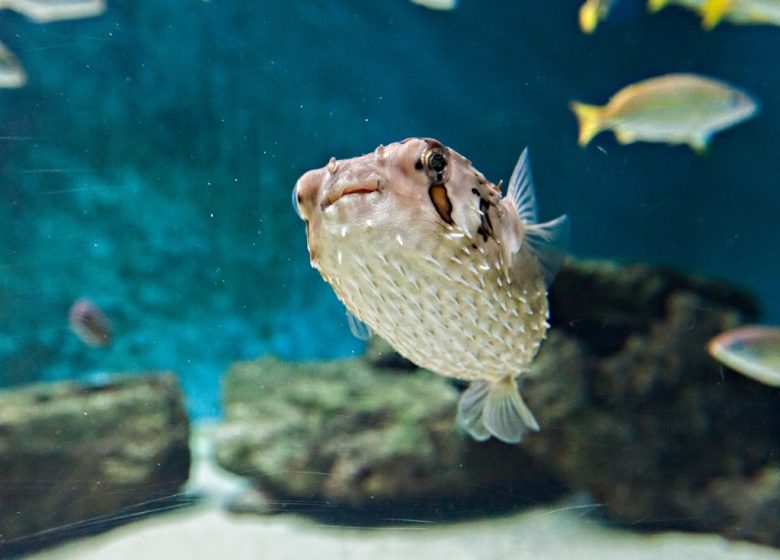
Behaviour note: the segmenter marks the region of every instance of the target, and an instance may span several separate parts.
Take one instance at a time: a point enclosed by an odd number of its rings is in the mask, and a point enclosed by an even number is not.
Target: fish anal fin
[[[629,131],[624,128],[617,128],[613,131],[618,142],[622,144],[630,144],[636,142],[637,138],[633,132]]]
[[[539,431],[539,425],[520,395],[517,383],[513,377],[509,376],[497,382],[474,381],[464,393],[458,405],[458,422],[475,439],[482,441],[492,436],[507,443],[519,443],[527,431]]]
[[[688,140],[688,144],[695,153],[699,155],[704,155],[708,152],[708,148],[710,139],[710,135],[699,135],[695,136]]]
[[[598,106],[585,104],[577,101],[572,101],[569,106],[574,113],[577,119],[579,128],[578,139],[579,146],[587,146],[591,139],[601,131],[602,127],[602,107]]]

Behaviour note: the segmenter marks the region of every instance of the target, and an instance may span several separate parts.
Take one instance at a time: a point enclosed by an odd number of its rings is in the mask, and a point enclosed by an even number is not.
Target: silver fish
[[[712,357],[728,367],[752,379],[774,387],[780,387],[780,327],[775,327],[755,325],[745,325],[721,333],[710,340],[707,346],[708,351]]]
[[[506,442],[518,442],[528,430],[539,430],[538,423],[520,395],[518,382],[529,369],[548,328],[547,286],[559,268],[569,224],[565,215],[545,224],[537,224],[535,198],[527,151],[523,152],[511,177],[507,196],[502,198],[500,186],[489,182],[466,158],[431,138],[412,138],[375,149],[371,154],[344,160],[331,159],[325,167],[305,173],[296,183],[292,200],[305,224],[311,263],[331,286],[352,315],[390,343],[401,354],[420,366],[442,375],[471,382],[458,404],[458,422],[478,441],[494,436]]]
[[[578,144],[585,147],[595,135],[605,130],[613,130],[619,143],[625,144],[641,141],[691,145],[692,150],[699,152],[705,151],[713,134],[751,118],[758,112],[758,103],[746,92],[714,79],[693,74],[669,74],[634,83],[620,90],[603,106],[594,106],[574,101],[570,105],[578,120],[579,126]]]

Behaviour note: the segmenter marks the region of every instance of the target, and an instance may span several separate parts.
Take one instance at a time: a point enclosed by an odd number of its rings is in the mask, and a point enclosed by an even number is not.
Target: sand
[[[249,559],[387,560],[391,559],[502,560],[651,560],[700,559],[759,560],[780,559],[780,551],[747,543],[732,543],[716,535],[665,533],[650,535],[609,528],[586,516],[587,507],[572,505],[539,508],[499,518],[446,524],[410,523],[402,527],[382,528],[360,528],[326,525],[300,515],[288,514],[272,516],[235,515],[225,512],[215,504],[155,517],[26,557],[32,560],[148,560]]]

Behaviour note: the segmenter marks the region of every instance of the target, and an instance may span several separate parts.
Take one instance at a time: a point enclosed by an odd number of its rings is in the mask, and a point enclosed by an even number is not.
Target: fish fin
[[[581,103],[573,100],[569,105],[577,118],[579,127],[578,142],[580,146],[587,146],[591,139],[601,131],[602,127],[602,107],[598,106]]]
[[[487,429],[483,421],[483,413],[487,394],[490,388],[490,384],[487,381],[477,380],[472,382],[467,389],[463,393],[458,403],[457,420],[460,426],[467,431],[472,438],[478,441],[484,441],[490,438],[490,433]]]
[[[707,0],[701,9],[702,19],[702,25],[704,29],[710,30],[718,25],[727,11],[731,8],[732,0]]]
[[[464,393],[458,406],[458,419],[462,426],[476,439],[481,441],[492,435],[498,439],[507,443],[519,443],[526,432],[539,430],[539,425],[528,407],[520,395],[518,385],[513,377],[508,376],[497,382],[474,381]]]
[[[614,131],[615,136],[618,142],[622,144],[630,144],[636,142],[637,138],[635,134],[624,129],[619,129],[615,128]]]
[[[545,285],[550,286],[561,266],[569,246],[571,225],[567,215],[562,215],[555,219],[542,224],[531,224],[526,226],[526,241],[536,257],[541,270]]]
[[[648,0],[647,4],[647,8],[650,13],[654,13],[662,9],[668,5],[669,0]]]
[[[528,150],[526,147],[522,152],[517,162],[509,181],[507,196],[513,203],[521,220],[527,224],[537,222],[537,208],[533,181]]]
[[[598,24],[600,17],[599,11],[594,2],[588,0],[579,8],[579,25],[582,31],[587,34],[590,34],[594,32]]]
[[[369,340],[373,333],[368,326],[357,318],[354,314],[348,310],[346,311],[349,327],[351,332],[357,339],[365,341]]]
[[[708,134],[693,137],[693,138],[688,141],[688,145],[692,148],[697,155],[705,155],[707,152],[710,139],[710,135]]]

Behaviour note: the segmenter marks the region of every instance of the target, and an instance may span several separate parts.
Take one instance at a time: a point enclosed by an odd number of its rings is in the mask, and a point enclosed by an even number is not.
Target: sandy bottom
[[[746,543],[731,543],[716,535],[665,533],[650,535],[609,528],[583,514],[584,509],[576,506],[545,507],[494,519],[445,524],[413,523],[402,527],[380,528],[358,528],[324,525],[305,517],[289,514],[266,517],[226,513],[214,504],[159,516],[25,557],[29,560],[149,560],[248,559],[387,560],[391,559],[502,560],[659,560],[780,559],[780,551]]]

